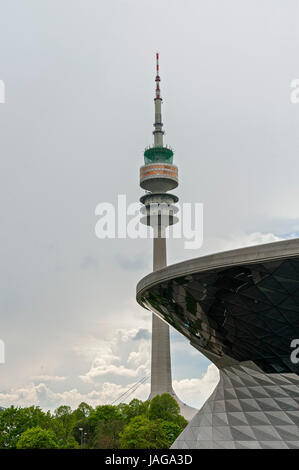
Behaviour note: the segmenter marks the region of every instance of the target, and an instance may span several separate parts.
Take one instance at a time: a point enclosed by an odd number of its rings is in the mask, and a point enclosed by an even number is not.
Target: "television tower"
[[[174,204],[178,201],[178,197],[167,192],[178,187],[178,169],[173,163],[173,150],[162,143],[164,135],[161,110],[162,100],[160,93],[159,54],[156,53],[156,86],[154,102],[155,103],[154,142],[153,146],[146,148],[144,154],[144,164],[140,169],[140,187],[147,192],[139,200],[143,205],[141,223],[151,226],[154,230],[153,247],[153,272],[167,266],[165,229],[169,226],[174,224],[179,220],[176,216],[178,209]],[[171,394],[180,406],[180,413],[189,421],[197,411],[185,404],[178,398],[173,389],[172,383],[170,347],[169,325],[153,313],[152,318],[152,339],[151,362],[151,389],[149,400],[158,395],[165,393]]]

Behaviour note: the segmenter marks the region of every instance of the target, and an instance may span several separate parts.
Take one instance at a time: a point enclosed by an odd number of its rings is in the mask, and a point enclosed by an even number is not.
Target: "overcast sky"
[[[182,202],[200,202],[204,204],[204,244],[200,250],[184,250],[183,240],[168,241],[169,264],[220,250],[296,236],[299,231],[299,105],[290,103],[290,82],[299,76],[299,0],[108,0],[0,0],[0,78],[6,84],[6,104],[0,104],[1,243],[0,248],[0,337],[6,344],[6,363],[0,365],[0,406],[37,404],[52,409],[61,404],[75,406],[83,400],[93,404],[110,403],[129,387],[149,372],[151,315],[135,303],[135,284],[152,269],[152,244],[150,240],[99,240],[95,235],[95,207],[101,202],[116,203],[118,194],[126,194],[128,203],[137,202],[142,193],[139,187],[138,174],[143,161],[143,149],[153,141],[155,52],[160,51],[161,91],[163,99],[163,120],[166,132],[165,142],[175,148],[175,164],[179,166],[180,186],[176,192]],[[172,354],[174,387],[180,398],[199,407],[217,382],[217,370],[179,334],[172,332]],[[135,395],[145,400],[149,391],[149,384],[139,387]]]

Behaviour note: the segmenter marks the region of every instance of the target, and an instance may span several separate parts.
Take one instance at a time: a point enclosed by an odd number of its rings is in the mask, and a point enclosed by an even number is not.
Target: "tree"
[[[51,427],[51,422],[52,420],[50,412],[45,413],[38,407],[32,406],[23,408],[11,406],[0,413],[0,448],[15,448],[18,441],[22,433],[28,429],[39,426],[42,428],[47,429]]]
[[[162,425],[162,421],[151,421],[146,417],[141,415],[134,418],[125,426],[124,431],[120,433],[120,438],[121,448],[126,449],[167,449],[169,446],[169,439]]]
[[[93,409],[91,406],[84,402],[81,402],[78,406],[73,412],[73,414],[75,421],[79,421],[83,420],[88,417],[93,410]]]
[[[44,429],[43,430],[40,426],[29,429],[22,433],[16,445],[17,449],[53,449],[58,447],[55,435],[53,431]]]
[[[72,412],[74,421],[72,433],[77,444],[81,447],[81,442],[83,443],[82,447],[88,447],[90,443],[90,439],[91,433],[90,424],[88,419],[92,411],[94,411],[92,407],[86,403],[84,401],[78,405],[78,407]]]
[[[155,396],[150,402],[149,411],[149,419],[151,420],[160,419],[171,422],[176,422],[180,416],[179,411],[180,411],[178,403],[176,401],[170,394],[164,393],[165,394]]]
[[[102,449],[116,449],[120,448],[120,444],[119,435],[122,430],[123,430],[124,426],[124,421],[119,419],[112,419],[108,421],[100,423],[97,427],[96,434],[95,447]]]
[[[149,408],[150,402],[148,401],[142,401],[137,399],[133,399],[129,404],[129,417],[132,418],[140,415],[144,415],[147,416]]]
[[[122,403],[118,405],[117,406],[118,411],[119,410],[123,417],[123,418],[127,424],[130,420],[131,419],[137,416],[143,415],[148,416],[148,411],[150,402],[148,401],[144,401],[144,402],[138,399],[134,399],[128,404]]]
[[[0,448],[78,448],[82,447],[89,448],[116,449],[120,448],[137,449],[164,449],[169,448],[188,422],[179,414],[179,407],[171,395],[165,394],[154,398],[151,402],[134,399],[128,404],[123,403],[117,406],[109,405],[98,406],[94,409],[86,403],[82,402],[73,412],[70,406],[60,406],[53,413],[43,412],[40,408],[35,406],[24,408],[12,406],[6,409],[0,409]]]
[[[63,405],[54,410],[54,416],[59,419],[67,425],[71,421],[72,411],[71,407],[69,406]]]
[[[176,418],[175,423],[178,424],[181,428],[182,430],[187,426],[188,422],[182,415],[180,415]]]
[[[123,417],[117,406],[109,405],[103,405],[96,407],[96,409],[91,412],[89,416],[88,420],[92,429],[95,430],[100,423],[106,423],[112,419],[117,420],[123,420]]]
[[[68,441],[72,435],[73,428],[75,423],[75,420],[70,406],[60,406],[54,411],[54,415],[51,426],[57,437],[59,445],[59,447],[63,447],[68,445]]]
[[[60,444],[58,444],[58,447],[61,449],[78,449],[81,447],[75,438],[76,437],[71,436],[66,439],[60,442]]]
[[[111,442],[115,443],[117,439],[116,434],[123,428],[124,424],[124,418],[117,406],[109,405],[103,405],[98,407],[91,412],[87,420],[87,423],[89,427],[89,441],[91,441],[95,447],[106,448],[111,448]],[[107,434],[105,437],[105,433]]]
[[[163,431],[164,431],[167,437],[168,443],[168,449],[176,439],[181,433],[183,429],[179,424],[171,422],[163,421],[161,423]]]

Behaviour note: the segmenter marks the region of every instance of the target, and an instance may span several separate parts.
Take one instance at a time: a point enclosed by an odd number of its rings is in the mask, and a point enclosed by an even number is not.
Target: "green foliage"
[[[154,398],[151,402],[134,399],[128,404],[112,405],[101,405],[94,409],[83,401],[74,411],[68,406],[59,406],[52,415],[50,411],[44,412],[38,407],[17,408],[12,406],[6,409],[0,409],[0,448],[91,448],[114,449],[122,448],[133,449],[168,449],[186,425],[187,421],[179,414],[179,408],[172,395],[164,394]]]
[[[85,402],[81,402],[77,408],[77,409],[73,411],[73,418],[74,422],[72,432],[73,437],[78,445],[81,446],[81,437],[82,439],[82,447],[86,448],[90,446],[90,436],[92,435],[91,430],[89,419],[90,414],[93,412],[93,408]]]
[[[117,407],[126,422],[131,421],[129,420],[137,416],[143,415],[148,416],[148,412],[150,403],[149,401],[142,401],[137,399],[133,399],[129,404],[120,403]]]
[[[76,437],[71,436],[64,440],[57,446],[61,449],[78,449],[81,447],[75,438]]]
[[[181,427],[181,431],[182,430],[187,426],[188,422],[182,415],[180,415],[176,418],[175,423],[177,424]]]
[[[68,425],[71,420],[72,415],[72,411],[70,406],[63,405],[63,406],[58,407],[54,412],[54,414],[55,418],[60,419],[64,424]]]
[[[166,449],[169,445],[169,440],[167,435],[163,428],[162,422],[158,421],[152,421],[144,416],[137,416],[128,423],[121,434],[120,432],[120,438],[121,448],[126,449]]]
[[[71,407],[67,406],[59,406],[54,412],[54,416],[52,420],[52,426],[51,426],[54,431],[58,441],[59,447],[63,448],[67,446],[71,436],[72,436],[73,428],[75,424],[75,418],[72,411]]]
[[[123,420],[123,416],[118,408],[118,407],[110,405],[104,405],[96,407],[96,409],[91,412],[89,417],[88,420],[92,429],[95,430],[100,423],[107,423],[108,421],[115,420]]]
[[[23,432],[18,441],[16,445],[17,449],[53,449],[58,447],[55,435],[53,431],[44,429],[38,426],[27,430]]]
[[[90,427],[90,433],[94,436],[93,441],[93,446],[99,448],[118,448],[118,436],[119,432],[123,429],[124,423],[124,417],[120,410],[117,406],[107,405],[97,406],[97,408],[91,412],[88,419],[88,423]]]
[[[50,412],[44,413],[40,408],[35,406],[22,408],[11,406],[0,413],[0,448],[15,448],[18,441],[22,433],[28,429],[39,426],[43,428],[51,428],[51,416]]]
[[[83,420],[87,418],[93,410],[93,409],[91,406],[84,402],[81,402],[77,408],[77,409],[73,411],[73,416],[75,420],[76,421]]]
[[[164,394],[155,396],[150,402],[149,413],[149,419],[153,420],[157,419],[161,419],[167,421],[176,422],[179,416],[179,410],[180,412],[179,406],[175,399],[169,394]]]
[[[97,428],[96,434],[96,438],[94,442],[94,447],[104,449],[116,449],[120,448],[120,441],[119,436],[124,427],[124,419],[112,419],[112,420],[100,423]]]
[[[181,433],[183,429],[179,424],[173,422],[163,421],[160,423],[162,424],[162,428],[166,435],[168,442],[168,447],[167,445],[168,449],[176,439]]]
[[[122,408],[126,416],[132,416],[128,423],[120,434],[120,440],[121,448],[132,449],[168,449],[174,441],[186,426],[187,422],[179,413],[179,406],[174,398],[169,394],[163,394],[155,397],[149,402],[141,402],[138,400],[134,400],[126,407]]]

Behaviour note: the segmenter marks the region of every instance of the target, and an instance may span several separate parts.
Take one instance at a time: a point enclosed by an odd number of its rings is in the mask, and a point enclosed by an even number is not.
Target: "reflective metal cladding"
[[[172,445],[176,449],[228,449],[299,448],[299,366],[293,358],[292,341],[299,338],[299,239],[290,240],[225,252],[191,260],[161,269],[141,280],[137,287],[137,299],[144,307],[149,308],[190,339],[191,344],[215,363],[219,370],[220,380],[213,393]]]
[[[162,280],[153,283],[148,275],[147,280],[148,286],[138,291],[138,301],[144,306],[153,310],[175,328],[190,339],[192,345],[201,351],[219,367],[250,360],[266,373],[281,373],[288,372],[299,373],[299,364],[294,364],[290,358],[292,350],[290,345],[292,340],[299,337],[299,239],[265,245],[265,257],[259,255],[260,261],[255,255],[258,249],[261,253],[261,246],[227,252],[226,265],[217,268],[207,267],[202,271],[194,272],[194,259],[180,264],[182,270],[185,264],[185,274],[171,277],[173,267],[161,271]],[[246,255],[247,261],[238,263],[234,256],[233,264],[229,264],[230,255],[238,253],[242,256]],[[297,255],[292,248],[289,255],[283,251],[287,247],[294,247],[294,242],[298,249]],[[190,266],[193,262],[193,271],[190,275]],[[199,269],[201,258],[197,258]],[[211,258],[215,264],[215,254]],[[168,270],[170,277],[166,276]]]

